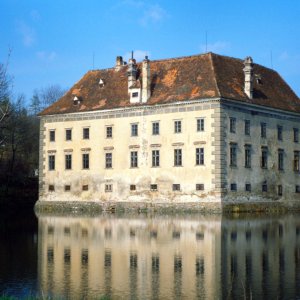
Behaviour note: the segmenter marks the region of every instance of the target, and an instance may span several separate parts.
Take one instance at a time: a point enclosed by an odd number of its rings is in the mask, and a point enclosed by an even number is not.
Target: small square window
[[[88,191],[88,185],[83,185],[82,188],[83,191]]]
[[[172,188],[174,192],[175,191],[180,191],[180,184],[173,184]]]
[[[262,185],[262,192],[267,192],[268,190],[267,184],[265,181]]]
[[[137,92],[133,92],[132,95],[133,99],[135,97],[138,97],[139,93]]]
[[[158,187],[157,189],[157,184],[151,184],[150,186],[150,190],[153,191],[157,191]]]
[[[204,189],[204,184],[196,184],[196,190],[199,191],[203,191]]]
[[[111,184],[105,184],[105,192],[112,192],[113,188],[113,185]]]
[[[246,183],[245,186],[245,191],[247,192],[251,192],[251,184],[250,183]]]
[[[64,188],[65,191],[70,191],[71,190],[71,186],[69,185],[65,185]]]
[[[55,140],[55,130],[50,130],[49,133],[49,138],[50,142],[54,142]]]
[[[135,191],[136,189],[136,185],[130,185],[130,191]]]
[[[83,139],[89,139],[89,128],[83,128]]]
[[[112,127],[111,126],[107,126],[106,129],[106,138],[112,138],[113,134],[112,133]]]
[[[230,190],[233,191],[237,191],[237,184],[236,183],[232,183],[230,186]]]
[[[283,190],[282,185],[278,185],[277,189],[278,193],[278,196],[282,196],[283,192]]]
[[[49,185],[48,190],[51,191],[55,191],[55,189],[54,185]]]
[[[296,185],[295,188],[295,193],[300,193],[300,185]]]

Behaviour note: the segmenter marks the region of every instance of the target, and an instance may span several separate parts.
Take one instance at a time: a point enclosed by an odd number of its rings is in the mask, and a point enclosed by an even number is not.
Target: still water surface
[[[29,214],[25,219],[20,217],[2,219],[0,234],[0,293],[20,297],[30,294],[72,299],[93,299],[105,295],[110,299],[300,299],[300,215],[268,216],[212,216],[190,215],[171,216],[157,215],[103,215],[96,217],[71,217],[42,215],[37,219]]]

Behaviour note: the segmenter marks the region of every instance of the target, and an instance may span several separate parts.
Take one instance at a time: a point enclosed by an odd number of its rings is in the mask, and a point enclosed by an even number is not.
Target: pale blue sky
[[[271,67],[271,52],[273,68],[277,71],[300,97],[300,0],[254,0],[250,1],[234,0],[216,0],[212,1],[194,0],[179,1],[171,0],[154,1],[134,0],[87,0],[83,1],[71,0],[0,0],[0,62],[5,61],[8,49],[12,49],[9,70],[14,77],[14,94],[25,93],[27,100],[32,96],[33,89],[58,84],[65,88],[69,88],[89,70],[93,68],[93,53],[95,69],[111,67],[115,64],[115,57],[119,55],[127,57],[131,50],[135,50],[135,56],[140,61],[146,53],[151,60],[190,55],[206,52],[206,31],[207,33],[207,50],[220,54],[241,58],[251,55],[256,63]]]

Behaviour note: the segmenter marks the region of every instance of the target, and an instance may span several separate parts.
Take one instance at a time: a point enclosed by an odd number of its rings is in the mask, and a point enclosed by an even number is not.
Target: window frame
[[[156,150],[152,150],[152,167],[160,167],[160,150],[154,149]]]
[[[132,123],[131,126],[131,136],[133,137],[137,137],[138,135],[138,123]]]
[[[104,128],[106,128],[105,131],[105,135],[107,139],[109,139],[113,138],[113,126],[109,125],[108,125]]]
[[[251,121],[247,119],[246,118],[244,125],[245,125],[244,132],[246,136],[250,136],[251,134]]]
[[[263,169],[267,169],[268,167],[268,148],[266,147],[262,147],[261,150],[261,168]]]
[[[277,139],[278,141],[282,141],[283,139],[283,126],[281,125],[277,125]]]
[[[204,156],[204,147],[199,147],[197,148],[196,149],[196,166],[204,165],[205,164],[204,161],[205,163]]]
[[[229,163],[230,167],[237,167],[237,143],[230,143],[230,149],[229,153],[230,151]]]
[[[235,135],[236,131],[236,121],[237,121],[235,117],[230,117],[229,120],[229,129],[230,133],[234,133]]]
[[[153,121],[152,124],[152,135],[160,135],[160,122],[158,121]]]
[[[199,118],[197,118],[196,121],[196,126],[197,128],[196,127],[197,130],[195,131],[200,132],[204,132],[205,130],[205,118],[201,117]]]
[[[82,138],[85,140],[89,140],[90,138],[90,128],[88,127],[83,127]]]
[[[82,153],[82,169],[86,170],[89,169],[90,165],[90,160],[89,153]]]
[[[68,153],[69,154],[65,154],[65,170],[71,170],[72,168],[72,154]]]
[[[138,151],[130,151],[130,168],[138,168]]]
[[[293,128],[293,139],[294,143],[299,143],[299,129],[297,128]]]
[[[261,138],[267,138],[267,123],[263,122],[260,123],[261,127],[261,131],[260,134]]]
[[[174,120],[174,133],[179,134],[177,133],[182,133],[182,121],[180,120]]]
[[[50,129],[49,132],[49,142],[55,142],[56,134],[55,133],[55,129]]]
[[[282,149],[278,149],[278,170],[283,171],[284,169],[284,150]]]
[[[56,164],[55,159],[56,161],[55,156],[54,154],[49,154],[48,157],[48,170],[51,171],[55,171],[55,162]]]
[[[181,148],[178,148],[174,149],[174,167],[182,167],[183,163],[182,165],[182,150]]]
[[[252,162],[252,149],[251,145],[246,144],[245,147],[244,151],[245,159],[244,164],[245,162],[245,168],[251,168]]]
[[[111,169],[113,164],[112,163],[113,156],[112,152],[106,152],[105,155],[105,169]]]
[[[72,129],[68,128],[66,129],[65,130],[65,140],[67,141],[71,141],[72,139]]]

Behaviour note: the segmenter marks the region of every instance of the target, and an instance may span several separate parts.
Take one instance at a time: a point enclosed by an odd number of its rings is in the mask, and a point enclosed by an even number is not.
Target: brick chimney
[[[244,69],[243,69],[245,77],[244,86],[244,91],[249,98],[252,99],[253,97],[253,59],[249,56],[250,57],[246,57],[244,61]]]
[[[122,67],[124,63],[123,64],[123,60],[122,56],[118,56],[116,57],[116,61],[115,70],[118,71],[119,71],[121,67]]]
[[[151,92],[150,88],[151,84],[150,79],[150,62],[147,55],[143,61],[142,66],[142,103],[146,103],[149,98],[150,98]]]

